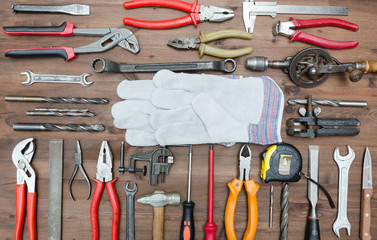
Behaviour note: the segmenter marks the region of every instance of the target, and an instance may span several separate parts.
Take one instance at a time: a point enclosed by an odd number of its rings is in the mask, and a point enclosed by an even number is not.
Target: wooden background
[[[38,239],[47,239],[47,225],[49,162],[49,139],[64,138],[63,239],[90,239],[91,233],[89,208],[91,200],[86,200],[87,186],[80,172],[73,185],[73,193],[77,200],[73,202],[68,195],[68,182],[74,167],[74,148],[77,138],[81,141],[84,166],[90,178],[95,177],[97,156],[102,140],[108,140],[114,156],[114,175],[119,178],[115,186],[121,203],[120,239],[125,239],[126,213],[126,195],[122,188],[126,181],[138,184],[138,196],[160,189],[170,192],[180,192],[182,201],[186,200],[188,148],[170,147],[176,159],[164,183],[152,188],[148,184],[148,176],[129,174],[120,175],[118,170],[120,155],[120,142],[124,140],[124,131],[115,128],[110,112],[111,106],[120,100],[116,94],[116,87],[122,79],[151,79],[154,74],[123,74],[113,73],[95,74],[90,68],[91,61],[97,56],[119,62],[138,63],[182,61],[199,61],[199,56],[195,50],[181,52],[166,46],[166,40],[177,37],[196,37],[200,29],[206,33],[224,29],[244,29],[242,17],[242,1],[216,0],[201,0],[199,4],[223,6],[235,10],[235,18],[222,23],[200,23],[197,28],[190,26],[168,30],[148,30],[124,26],[122,22],[123,17],[158,20],[179,17],[187,14],[175,10],[159,8],[145,8],[126,10],[122,7],[123,1],[115,0],[83,0],[78,3],[91,5],[91,16],[79,16],[44,14],[15,14],[9,9],[13,1],[0,1],[0,24],[4,26],[55,26],[67,21],[74,23],[77,28],[125,27],[133,31],[138,39],[142,51],[135,55],[118,47],[100,54],[82,54],[69,63],[59,58],[14,59],[1,57],[0,74],[1,87],[0,94],[0,192],[0,239],[12,239],[15,225],[15,200],[16,170],[11,161],[12,148],[22,139],[32,137],[36,139],[36,150],[32,163],[37,175],[38,209]],[[351,145],[357,156],[351,167],[349,179],[348,215],[352,227],[351,236],[347,237],[345,229],[340,231],[342,239],[359,239],[362,159],[365,147],[369,145],[373,159],[377,156],[376,129],[377,102],[376,95],[377,75],[367,74],[357,83],[349,82],[347,74],[334,74],[320,87],[309,89],[297,88],[280,69],[271,69],[263,74],[271,76],[283,90],[286,98],[304,98],[309,94],[318,99],[368,100],[368,108],[340,108],[322,107],[322,117],[357,117],[361,122],[361,131],[358,136],[345,138],[339,137],[311,139],[302,139],[286,136],[285,119],[298,116],[298,107],[285,106],[282,134],[284,142],[294,144],[304,156],[303,171],[307,172],[307,159],[308,145],[320,145],[320,169],[319,180],[328,190],[337,204],[338,169],[332,157],[335,146],[340,146],[341,154],[346,155],[346,144]],[[315,1],[281,0],[278,4],[349,6],[349,16],[338,17],[360,25],[360,30],[355,32],[329,27],[307,29],[303,31],[327,38],[346,41],[355,40],[361,41],[357,48],[346,50],[330,50],[331,55],[342,62],[352,62],[364,60],[377,60],[377,30],[375,26],[377,2],[372,0],[333,0]],[[265,56],[272,60],[282,60],[287,56],[293,56],[300,50],[311,46],[304,43],[290,43],[287,38],[272,36],[271,26],[276,20],[287,21],[290,15],[279,15],[276,19],[265,16],[258,16],[252,40],[231,39],[218,41],[211,44],[227,48],[251,46],[255,49],[251,54],[236,59],[238,66],[235,74],[246,76],[259,75],[244,68],[246,59],[252,56]],[[217,238],[225,240],[224,213],[228,192],[227,183],[238,176],[238,157],[241,144],[228,148],[215,145],[215,188],[214,221],[218,225]],[[253,154],[251,176],[260,186],[257,196],[258,200],[259,218],[255,239],[279,239],[280,199],[280,183],[275,183],[274,227],[268,228],[269,185],[260,181],[261,155],[267,146],[250,145]],[[207,220],[207,187],[208,145],[194,146],[193,164],[192,199],[195,203],[195,223],[197,239],[204,239],[203,227]],[[49,46],[66,46],[79,47],[95,41],[96,37],[12,36],[1,33],[0,38],[0,50]],[[303,179],[290,185],[289,239],[303,239],[309,207],[307,197],[307,181]],[[43,132],[14,132],[11,125],[16,122],[92,123],[101,123],[107,127],[103,133]],[[95,83],[87,88],[77,85],[35,84],[31,86],[24,86],[20,83],[26,79],[18,74],[26,69],[39,73],[79,75],[85,72],[93,74],[87,79]],[[4,102],[4,95],[58,96],[71,97],[107,97],[111,102],[107,105],[82,105]],[[25,111],[36,107],[86,107],[98,114],[95,118],[41,117],[25,117]],[[322,239],[338,239],[331,230],[338,210],[331,209],[324,194],[320,191],[317,209],[320,223]],[[136,239],[152,239],[152,207],[136,203]],[[165,207],[165,239],[178,239],[182,210],[182,205]],[[106,191],[100,203],[100,239],[110,239],[112,212]],[[244,189],[240,194],[236,212],[235,226],[238,239],[242,237],[246,227],[246,197]],[[126,166],[130,155],[151,150],[155,148],[131,147],[126,144],[125,151]],[[376,194],[372,200],[372,226],[376,226],[377,217]],[[34,1],[40,4],[68,4],[72,1]],[[306,19],[321,17],[296,15],[297,18]],[[372,227],[371,236],[377,236],[377,229]],[[201,60],[218,60],[205,55]],[[27,226],[24,227],[24,239],[28,237]],[[25,0],[20,0],[16,3],[31,3]]]

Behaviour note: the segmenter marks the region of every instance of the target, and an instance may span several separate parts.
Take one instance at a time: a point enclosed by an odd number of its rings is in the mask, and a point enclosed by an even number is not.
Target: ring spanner
[[[101,58],[97,58],[92,61],[91,67],[93,71],[98,73],[109,72],[127,73],[150,72],[156,72],[160,70],[165,69],[173,71],[194,71],[207,70],[220,71],[228,73],[231,73],[235,71],[237,66],[236,62],[232,59],[226,59],[222,61],[193,62],[162,63],[146,64],[134,64],[118,63],[105,59]],[[229,70],[226,66],[227,62],[233,65]]]
[[[28,70],[23,71],[25,72],[20,73],[20,75],[26,75],[28,79],[24,82],[22,82],[23,85],[27,85],[28,86],[32,84],[37,82],[42,83],[75,83],[80,84],[87,87],[93,84],[93,82],[88,82],[87,83],[86,78],[92,74],[84,73],[79,76],[65,75],[40,74],[36,74]]]
[[[334,151],[333,157],[338,166],[339,170],[338,195],[338,211],[337,218],[333,224],[333,230],[336,236],[340,238],[339,229],[346,228],[348,236],[350,236],[351,229],[351,225],[348,219],[347,214],[347,209],[348,187],[348,181],[349,169],[355,157],[355,153],[351,147],[347,144],[348,151],[348,155],[342,157],[339,153],[339,149],[337,146]]]

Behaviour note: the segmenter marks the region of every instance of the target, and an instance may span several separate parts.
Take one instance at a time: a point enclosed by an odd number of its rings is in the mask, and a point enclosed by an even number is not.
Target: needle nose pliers
[[[251,179],[249,180],[250,167],[251,161],[251,151],[249,147],[245,144],[241,149],[239,159],[239,167],[240,173],[238,179],[234,179],[230,182],[228,184],[230,191],[226,207],[225,214],[225,226],[227,238],[229,240],[237,240],[234,227],[235,211],[238,196],[241,190],[243,185],[245,185],[245,189],[247,193],[248,199],[248,222],[246,231],[243,237],[243,240],[252,240],[256,232],[257,225],[258,219],[258,211],[256,194],[260,186]]]
[[[222,49],[207,45],[206,43],[214,41],[220,39],[229,38],[252,39],[252,35],[244,31],[236,30],[223,30],[219,31],[213,32],[206,34],[204,34],[201,30],[199,34],[199,38],[190,38],[184,37],[172,39],[168,41],[167,45],[179,49],[198,49],[201,58],[205,54],[207,55],[224,58],[231,58],[241,56],[250,53],[253,49],[250,47],[243,48],[237,49]]]
[[[92,43],[85,46],[73,48],[74,47],[52,47],[42,48],[20,49],[9,49],[5,51],[5,57],[24,57],[47,56],[59,56],[63,58],[67,61],[69,61],[75,58],[76,54],[85,53],[92,53],[103,52],[113,48],[117,45],[135,54],[140,50],[137,38],[130,30],[122,28],[100,28],[78,29],[71,23],[66,21],[61,26],[45,27],[3,27],[3,32],[12,35],[38,35],[71,36],[75,35],[86,36],[102,36],[102,38]]]
[[[75,201],[75,200],[72,194],[72,183],[76,174],[79,168],[81,172],[87,182],[89,187],[89,191],[87,199],[89,199],[91,194],[91,184],[87,175],[82,165],[82,157],[80,144],[78,140],[77,140],[76,144],[75,153],[75,166],[74,171],[70,179],[69,184],[69,193],[72,200]]]
[[[179,18],[167,20],[159,21],[146,21],[129,18],[124,18],[123,21],[124,24],[133,26],[135,27],[153,29],[161,29],[174,28],[192,24],[196,27],[198,22],[208,21],[213,22],[221,22],[225,21],[234,17],[234,11],[223,7],[211,6],[203,6],[197,4],[198,0],[197,0],[192,4],[185,2],[177,0],[134,0],[123,3],[124,9],[129,9],[141,7],[153,6],[157,6],[171,8],[183,11],[189,13],[189,15]]]
[[[353,31],[357,31],[359,28],[356,24],[346,21],[340,19],[332,18],[325,18],[315,19],[301,20],[291,17],[289,22],[281,22],[279,21],[274,24],[273,31],[273,35],[281,35],[290,38],[290,41],[300,41],[312,44],[326,48],[335,49],[342,49],[353,48],[358,45],[358,41],[335,41],[326,39],[303,32],[299,31],[295,31],[295,29],[309,28],[314,27],[328,26],[332,26],[341,28]]]
[[[112,240],[118,240],[119,225],[120,209],[119,202],[114,185],[115,181],[117,181],[117,178],[113,179],[112,172],[112,165],[113,157],[107,141],[103,141],[100,150],[97,163],[97,169],[96,178],[92,180],[96,181],[96,187],[93,196],[90,208],[91,223],[92,233],[92,240],[99,240],[98,210],[99,204],[105,185],[108,193],[112,208],[113,213],[112,222]]]
[[[15,236],[15,240],[22,240],[23,227],[25,216],[25,209],[27,204],[27,221],[29,233],[29,240],[37,240],[36,217],[36,206],[37,194],[35,191],[35,185],[36,175],[33,168],[31,167],[30,163],[34,154],[34,147],[33,138],[28,138],[18,143],[13,150],[12,156],[12,160],[17,169],[16,203],[16,217]],[[25,193],[27,188],[27,194]]]

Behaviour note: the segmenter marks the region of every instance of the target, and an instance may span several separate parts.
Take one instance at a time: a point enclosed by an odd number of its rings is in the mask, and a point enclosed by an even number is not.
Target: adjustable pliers
[[[239,169],[240,171],[238,179],[234,179],[230,182],[228,184],[230,191],[226,207],[225,214],[225,226],[227,238],[229,240],[237,240],[234,227],[235,211],[238,196],[241,190],[243,185],[245,185],[245,189],[247,193],[248,199],[248,222],[246,231],[243,237],[244,240],[252,240],[256,232],[257,225],[258,219],[258,210],[256,194],[260,186],[251,179],[250,181],[249,177],[251,160],[251,151],[249,147],[245,144],[241,149],[239,157]]]
[[[66,21],[62,25],[53,27],[3,27],[4,33],[14,35],[43,35],[66,36],[78,35],[83,36],[103,36],[102,38],[92,43],[85,46],[73,48],[74,47],[52,47],[42,48],[20,49],[9,49],[5,51],[5,57],[23,57],[46,56],[59,56],[63,58],[67,61],[69,61],[75,58],[78,53],[88,53],[103,52],[109,50],[117,45],[135,54],[140,50],[137,38],[130,30],[122,28],[100,28],[80,29],[76,29],[72,23]]]
[[[249,40],[252,39],[252,35],[244,31],[236,30],[223,30],[219,31],[213,32],[206,34],[204,34],[201,30],[199,34],[199,38],[192,38],[182,37],[169,40],[168,41],[167,45],[179,49],[198,49],[201,58],[204,54],[224,58],[231,58],[241,56],[250,53],[253,48],[249,47],[237,49],[222,49],[210,46],[205,43],[214,41],[219,39],[230,38],[236,38],[245,39]]]
[[[113,213],[112,222],[112,239],[117,240],[118,238],[119,227],[120,207],[119,202],[114,185],[115,181],[117,181],[117,178],[113,179],[112,172],[112,165],[113,157],[107,141],[103,141],[101,147],[98,158],[97,165],[97,169],[96,178],[92,180],[96,181],[96,187],[93,196],[90,209],[91,222],[92,232],[92,240],[99,240],[98,210],[99,204],[105,185],[108,193],[112,208]]]
[[[157,29],[161,29],[174,28],[192,24],[196,27],[198,22],[208,21],[213,22],[221,22],[225,21],[234,17],[234,11],[226,8],[214,6],[203,6],[197,4],[198,0],[197,0],[192,4],[185,2],[177,0],[132,0],[134,1],[125,2],[123,5],[125,9],[129,9],[141,7],[153,6],[157,6],[171,8],[187,12],[190,14],[181,18],[159,21],[146,21],[129,18],[124,18],[123,20],[124,24],[142,28]]]
[[[27,204],[27,221],[29,232],[29,240],[37,240],[36,215],[36,206],[37,194],[35,191],[35,187],[36,175],[30,163],[34,154],[34,147],[33,138],[28,138],[18,143],[13,150],[12,156],[12,160],[17,169],[16,203],[16,215],[15,238],[17,240],[22,240],[23,227],[25,216],[25,209]],[[27,194],[25,193],[27,188]]]
[[[332,18],[311,19],[305,20],[301,20],[290,17],[290,21],[286,22],[281,22],[279,21],[274,24],[273,31],[274,36],[281,35],[290,38],[290,41],[300,41],[312,44],[326,48],[335,49],[342,49],[353,48],[358,45],[358,41],[335,41],[326,39],[303,32],[299,31],[295,31],[295,29],[309,28],[314,27],[328,26],[332,26],[341,28],[353,31],[357,31],[359,28],[356,24],[346,21],[340,19]]]

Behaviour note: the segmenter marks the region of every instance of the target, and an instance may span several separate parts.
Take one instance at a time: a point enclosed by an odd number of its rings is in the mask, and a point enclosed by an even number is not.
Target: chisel
[[[79,4],[61,5],[18,5],[16,4],[11,6],[12,11],[17,13],[18,12],[23,12],[44,13],[62,13],[72,15],[90,15],[90,6],[86,5]]]

